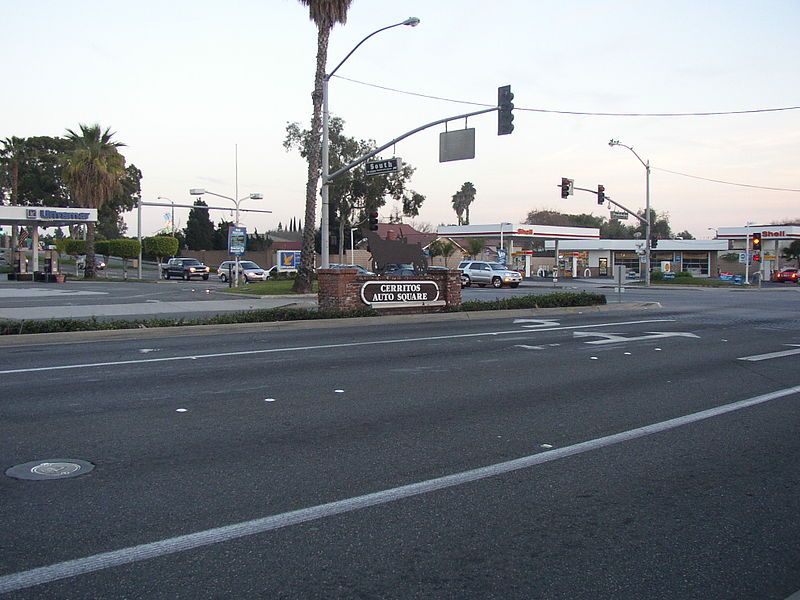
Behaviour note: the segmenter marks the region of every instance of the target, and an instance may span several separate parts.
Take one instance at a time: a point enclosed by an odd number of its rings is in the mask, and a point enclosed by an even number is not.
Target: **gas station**
[[[0,226],[16,226],[24,229],[31,228],[31,262],[28,261],[27,252],[24,248],[10,248],[11,256],[6,259],[13,267],[13,273],[9,274],[10,278],[22,275],[21,279],[33,279],[36,273],[41,273],[48,275],[55,275],[59,273],[58,258],[58,252],[54,250],[43,251],[44,257],[44,270],[40,269],[40,257],[39,242],[40,229],[90,223],[97,222],[97,209],[61,207],[23,206],[0,206]]]

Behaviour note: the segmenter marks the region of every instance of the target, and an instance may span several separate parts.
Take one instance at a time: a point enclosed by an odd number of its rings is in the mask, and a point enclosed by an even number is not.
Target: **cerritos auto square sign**
[[[368,281],[361,287],[361,297],[363,302],[375,308],[389,307],[424,306],[439,302],[439,285],[433,281]]]

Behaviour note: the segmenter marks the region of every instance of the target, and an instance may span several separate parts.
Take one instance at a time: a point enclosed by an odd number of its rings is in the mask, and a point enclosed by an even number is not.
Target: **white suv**
[[[496,288],[500,288],[504,285],[508,285],[513,288],[518,287],[521,282],[522,278],[519,272],[510,269],[505,265],[499,263],[480,261],[462,261],[459,265],[462,274],[461,279],[462,287],[468,287],[474,283],[480,287],[484,287],[489,284]]]

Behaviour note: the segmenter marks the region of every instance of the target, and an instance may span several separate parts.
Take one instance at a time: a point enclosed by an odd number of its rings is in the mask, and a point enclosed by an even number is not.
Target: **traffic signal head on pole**
[[[604,203],[605,199],[605,189],[603,185],[598,185],[597,192],[597,202],[600,206]]]
[[[564,199],[573,194],[574,180],[566,178],[561,178],[561,197]]]
[[[652,238],[651,241],[650,247],[654,249],[655,248],[657,247],[658,243],[658,238]]]
[[[514,119],[513,112],[514,105],[512,101],[514,97],[510,85],[498,87],[498,135],[504,135],[511,134],[514,129],[513,121]]]
[[[761,232],[754,232],[752,235],[752,248],[754,252],[760,251],[761,247]]]
[[[760,253],[753,252],[753,261],[756,262],[760,262],[761,258]]]
[[[378,231],[378,218],[379,214],[376,210],[369,213],[369,227],[371,231]]]

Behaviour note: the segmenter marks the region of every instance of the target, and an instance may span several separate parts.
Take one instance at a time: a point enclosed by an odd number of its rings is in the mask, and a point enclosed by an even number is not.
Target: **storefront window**
[[[614,265],[623,265],[628,269],[638,272],[640,271],[640,256],[634,252],[616,252],[614,255]]]
[[[682,255],[682,269],[696,275],[709,275],[709,252],[684,252]]]

